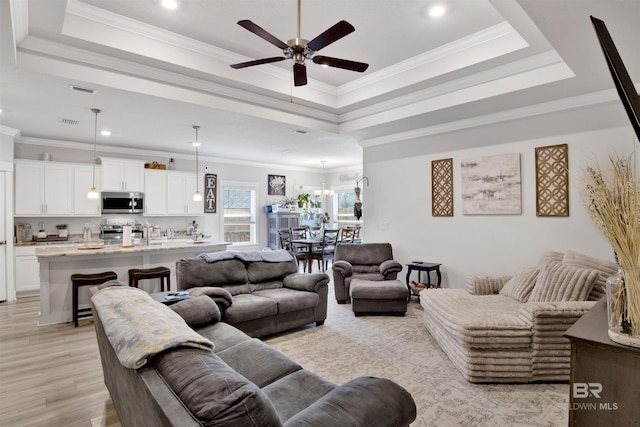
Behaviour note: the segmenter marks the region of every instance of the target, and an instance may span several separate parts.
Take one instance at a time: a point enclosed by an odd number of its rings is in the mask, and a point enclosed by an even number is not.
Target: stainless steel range
[[[104,240],[104,243],[108,245],[112,244],[121,245],[123,241],[124,225],[120,224],[101,224],[100,227],[100,238]],[[143,237],[143,232],[144,226],[141,224],[131,224],[132,230],[132,241],[140,241]]]

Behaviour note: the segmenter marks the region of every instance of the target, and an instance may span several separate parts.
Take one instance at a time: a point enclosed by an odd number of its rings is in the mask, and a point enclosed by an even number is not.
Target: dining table
[[[291,241],[292,245],[296,245],[300,246],[305,249],[301,251],[294,251],[297,257],[299,255],[297,254],[304,255],[304,266],[303,271],[312,272],[313,259],[312,255],[314,247],[317,247],[322,244],[322,238],[316,238],[294,239]]]

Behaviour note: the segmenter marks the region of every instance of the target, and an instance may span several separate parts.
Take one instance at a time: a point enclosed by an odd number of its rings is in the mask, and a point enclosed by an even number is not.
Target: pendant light
[[[321,161],[321,162],[323,166],[323,176],[322,189],[320,190],[316,190],[314,193],[315,196],[319,198],[324,198],[329,196],[333,196],[333,191],[325,189],[325,184],[326,179],[325,170],[325,166],[326,160]]]
[[[94,113],[95,117],[94,128],[94,141],[93,164],[93,177],[92,188],[88,191],[87,198],[90,199],[97,199],[100,197],[100,193],[97,189],[95,185],[95,174],[96,156],[97,134],[97,125],[98,115],[102,110],[94,108],[90,110]]]
[[[198,131],[200,126],[196,125],[193,125],[193,129],[195,129],[195,131],[196,137],[194,142],[193,143],[196,149],[196,190],[193,196],[193,201],[202,201],[203,199],[202,195],[199,191],[199,184],[198,186],[199,179],[198,162],[199,164],[198,153],[198,148],[200,144],[198,138]]]

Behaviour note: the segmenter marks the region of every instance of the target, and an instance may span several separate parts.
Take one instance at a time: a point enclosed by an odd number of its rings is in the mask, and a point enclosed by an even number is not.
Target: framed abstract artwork
[[[431,163],[432,189],[432,216],[437,217],[450,217],[454,216],[453,212],[453,158],[446,158],[448,159],[434,160]]]
[[[281,175],[273,175],[269,174],[268,177],[268,195],[279,196],[285,196],[286,190],[286,177]]]
[[[535,147],[536,185],[536,215],[542,217],[564,217],[569,216],[569,181],[568,158],[568,144],[560,144],[551,146]]]
[[[521,214],[521,178],[520,153],[513,153],[467,159],[461,162],[462,212],[467,215],[504,214]]]

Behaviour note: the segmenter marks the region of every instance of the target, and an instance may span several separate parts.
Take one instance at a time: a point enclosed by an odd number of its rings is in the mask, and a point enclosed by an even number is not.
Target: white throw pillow
[[[598,277],[599,273],[597,270],[582,268],[564,264],[559,262],[549,262],[542,265],[533,290],[528,302],[547,302],[570,301],[586,301]]]

